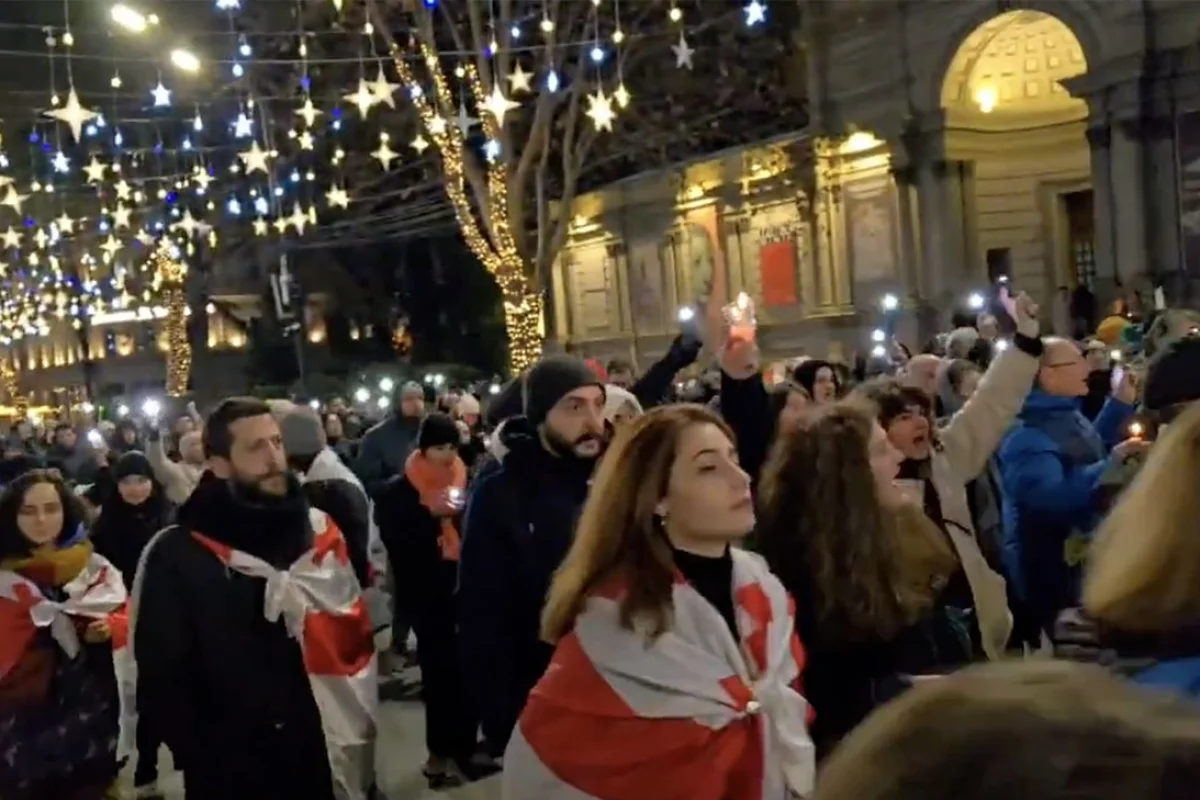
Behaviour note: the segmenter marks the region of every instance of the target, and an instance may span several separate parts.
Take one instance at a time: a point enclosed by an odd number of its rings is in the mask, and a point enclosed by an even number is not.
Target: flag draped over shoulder
[[[87,620],[108,620],[113,632],[114,667],[118,682],[121,713],[117,758],[124,758],[133,752],[136,720],[134,681],[131,675],[132,657],[126,641],[117,635],[126,616],[128,597],[120,572],[105,558],[92,552],[82,570],[62,587],[65,598],[61,602],[48,599],[34,582],[12,570],[0,570],[0,679],[16,666],[33,642],[39,630],[47,630],[64,654],[71,659],[78,657],[82,646],[72,617]]]
[[[558,645],[551,666],[531,694],[505,755],[504,800],[779,800],[812,794],[816,756],[808,731],[809,705],[796,689],[805,657],[794,631],[794,608],[784,589],[757,555],[734,549],[734,593],[741,642],[736,641],[719,612],[682,579],[673,588],[674,617],[671,629],[649,644],[643,634],[619,626],[620,587],[593,595],[571,631]]]
[[[262,560],[196,532],[191,534],[231,570],[264,579],[264,616],[271,622],[280,621],[299,643],[322,725],[338,800],[360,800],[366,797],[373,778],[374,739],[378,705],[377,672],[371,625],[359,583],[351,565],[342,533],[325,513],[311,509],[314,547],[285,570],[278,570]]]

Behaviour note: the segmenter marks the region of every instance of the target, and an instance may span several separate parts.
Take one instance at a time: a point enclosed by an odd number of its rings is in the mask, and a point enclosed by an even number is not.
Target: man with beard
[[[595,373],[579,358],[559,356],[544,359],[527,372],[524,381],[524,416],[508,420],[501,436],[505,453],[499,465],[480,477],[472,492],[465,516],[459,575],[459,636],[468,686],[474,691],[484,735],[495,755],[502,754],[529,693],[546,668],[553,650],[539,639],[539,619],[550,580],[569,548],[577,517],[586,498],[592,470],[607,441],[604,420],[605,390]]]
[[[321,713],[314,697],[301,646],[284,625],[288,608],[271,620],[271,606],[287,606],[287,585],[279,584],[267,598],[267,582],[233,565],[233,555],[248,555],[282,572],[313,549],[316,536],[325,532],[323,515],[311,513],[298,480],[288,472],[279,424],[265,403],[252,397],[223,400],[204,424],[203,443],[210,469],[177,513],[178,524],[160,533],[145,550],[133,596],[133,645],[138,668],[138,712],[151,717],[184,774],[187,800],[244,797],[302,797],[317,800],[334,797]]]

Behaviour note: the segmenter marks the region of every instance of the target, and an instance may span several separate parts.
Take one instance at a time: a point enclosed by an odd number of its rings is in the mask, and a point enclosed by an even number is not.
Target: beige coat
[[[930,463],[931,479],[939,498],[946,529],[956,549],[973,594],[983,646],[989,658],[994,660],[1003,657],[1012,629],[1012,616],[1009,609],[1004,578],[989,566],[977,542],[969,507],[966,484],[981,474],[1023,405],[1037,372],[1038,360],[1013,346],[998,356],[982,378],[975,394],[941,429]]]
[[[198,483],[202,474],[202,469],[186,463],[172,461],[166,453],[163,442],[161,438],[148,442],[146,456],[157,479],[163,486],[166,496],[171,503],[178,506],[186,501]]]

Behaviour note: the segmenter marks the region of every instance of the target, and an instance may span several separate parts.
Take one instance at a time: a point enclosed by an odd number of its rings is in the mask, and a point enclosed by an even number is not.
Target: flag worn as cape
[[[298,641],[323,727],[336,796],[340,800],[365,800],[373,779],[374,744],[378,703],[377,668],[370,617],[341,532],[327,515],[316,509],[310,510],[315,546],[285,570],[276,569],[264,561],[197,532],[191,534],[231,570],[265,580],[264,615],[269,622],[282,622],[289,634]]]
[[[734,549],[734,590],[740,641],[736,641],[720,613],[681,578],[673,587],[673,621],[670,630],[649,644],[644,633],[623,629],[619,622],[620,585],[592,595],[570,634],[560,640],[550,667],[530,695],[505,755],[502,796],[507,800],[779,800],[812,794],[816,754],[807,730],[809,706],[796,689],[805,657],[794,631],[794,608],[787,594],[759,556]]]

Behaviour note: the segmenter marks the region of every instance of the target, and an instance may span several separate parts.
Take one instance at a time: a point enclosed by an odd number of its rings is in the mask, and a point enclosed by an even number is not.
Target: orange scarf
[[[458,561],[461,548],[461,538],[451,516],[443,514],[446,509],[446,492],[453,487],[461,491],[465,488],[467,475],[464,463],[456,456],[449,465],[436,464],[425,457],[421,451],[415,449],[409,456],[405,465],[405,475],[419,494],[421,504],[431,511],[441,528],[438,542],[442,557],[447,560]]]

